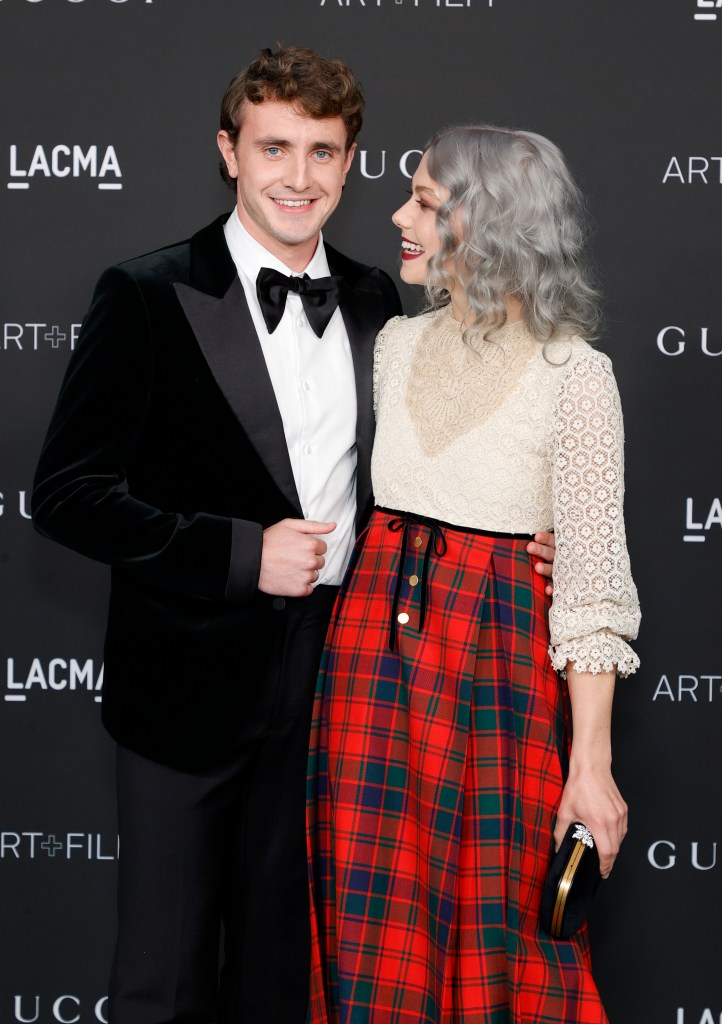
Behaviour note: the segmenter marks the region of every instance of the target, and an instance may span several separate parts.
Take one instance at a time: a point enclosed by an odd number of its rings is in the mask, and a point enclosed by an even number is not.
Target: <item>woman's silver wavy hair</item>
[[[531,333],[543,342],[560,333],[575,332],[589,341],[597,336],[601,323],[599,293],[593,285],[586,259],[587,218],[583,197],[575,184],[558,147],[538,134],[483,125],[449,127],[436,133],[426,147],[428,174],[451,193],[436,213],[441,246],[429,261],[426,292],[431,309],[447,305],[454,280],[442,264],[452,265],[465,285],[471,313],[466,329],[473,331],[482,321],[490,328],[502,326],[507,319],[502,297],[513,295],[521,301],[523,318]]]

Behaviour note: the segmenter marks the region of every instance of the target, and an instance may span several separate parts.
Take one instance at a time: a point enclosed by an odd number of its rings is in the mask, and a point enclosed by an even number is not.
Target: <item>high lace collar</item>
[[[492,366],[500,362],[502,355],[517,350],[528,351],[538,343],[523,320],[507,323],[486,333],[483,329],[465,333],[466,327],[454,318],[451,303],[435,312],[435,328],[443,333],[448,342],[458,338],[486,364]]]

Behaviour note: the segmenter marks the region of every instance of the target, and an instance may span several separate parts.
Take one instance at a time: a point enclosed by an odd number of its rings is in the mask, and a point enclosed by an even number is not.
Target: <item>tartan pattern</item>
[[[419,586],[411,587],[408,576],[419,573],[430,531],[424,526],[410,528],[407,551],[400,551],[401,535],[387,529],[391,516],[376,510],[354,553],[355,566],[340,593],[321,668],[315,704],[309,767],[308,830],[312,933],[310,1024],[608,1024],[592,978],[586,931],[565,942],[539,933],[537,922],[541,888],[548,867],[555,810],[560,798],[568,744],[565,722],[566,694],[548,658],[547,598],[523,541],[445,529],[447,552],[430,558],[424,634],[417,633]],[[399,625],[396,651],[388,651],[389,616],[400,557],[405,558],[399,610],[411,616],[407,625]]]

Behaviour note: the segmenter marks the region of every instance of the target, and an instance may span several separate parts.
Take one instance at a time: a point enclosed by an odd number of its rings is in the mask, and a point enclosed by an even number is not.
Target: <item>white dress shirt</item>
[[[356,509],[356,390],[351,348],[340,311],[336,309],[322,337],[317,337],[308,323],[298,294],[288,293],[283,318],[272,335],[268,333],[256,293],[256,278],[262,266],[274,269],[289,276],[302,276],[291,270],[256,241],[242,225],[235,208],[224,227],[226,241],[238,272],[264,356],[282,419],[291,464],[304,518],[337,523],[336,529],[322,538],[329,545],[317,583],[339,584],[343,578],[355,537],[354,525]],[[311,278],[327,277],[330,273],[321,236],[315,252],[304,272]]]

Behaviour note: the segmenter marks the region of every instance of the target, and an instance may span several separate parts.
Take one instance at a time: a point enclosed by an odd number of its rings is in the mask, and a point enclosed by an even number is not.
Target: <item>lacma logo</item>
[[[93,659],[88,659],[82,662],[73,658],[52,658],[45,662],[39,656],[24,666],[13,657],[7,657],[6,662],[6,692],[3,697],[6,702],[23,703],[27,701],[29,694],[41,692],[73,692],[77,690],[83,690],[94,695],[94,701],[100,703],[102,699],[102,691],[104,668],[102,663],[97,671]]]
[[[697,1012],[691,1012],[687,1015],[684,1008],[680,1006],[677,1010],[676,1024],[722,1024],[722,1012],[718,1015],[709,1008],[705,1008],[699,1017]]]
[[[717,9],[722,8],[722,0],[696,0],[696,4],[697,10],[693,18],[698,21],[714,21],[718,19]],[[722,1015],[721,1017],[721,1024],[722,1024]]]
[[[695,503],[695,499],[688,497],[686,501],[686,516],[685,527],[687,531],[683,536],[684,542],[705,542],[709,531],[716,527],[722,528],[722,501],[718,498],[714,498],[708,507],[705,503]]]
[[[18,145],[11,145],[9,151],[9,174],[8,189],[21,190],[29,189],[34,178],[86,178],[95,179],[99,190],[121,190],[123,186],[121,169],[114,146],[107,146],[104,151],[95,144],[85,148],[79,145],[68,145],[60,144],[46,150],[42,145],[37,145],[31,156],[23,153]]]

